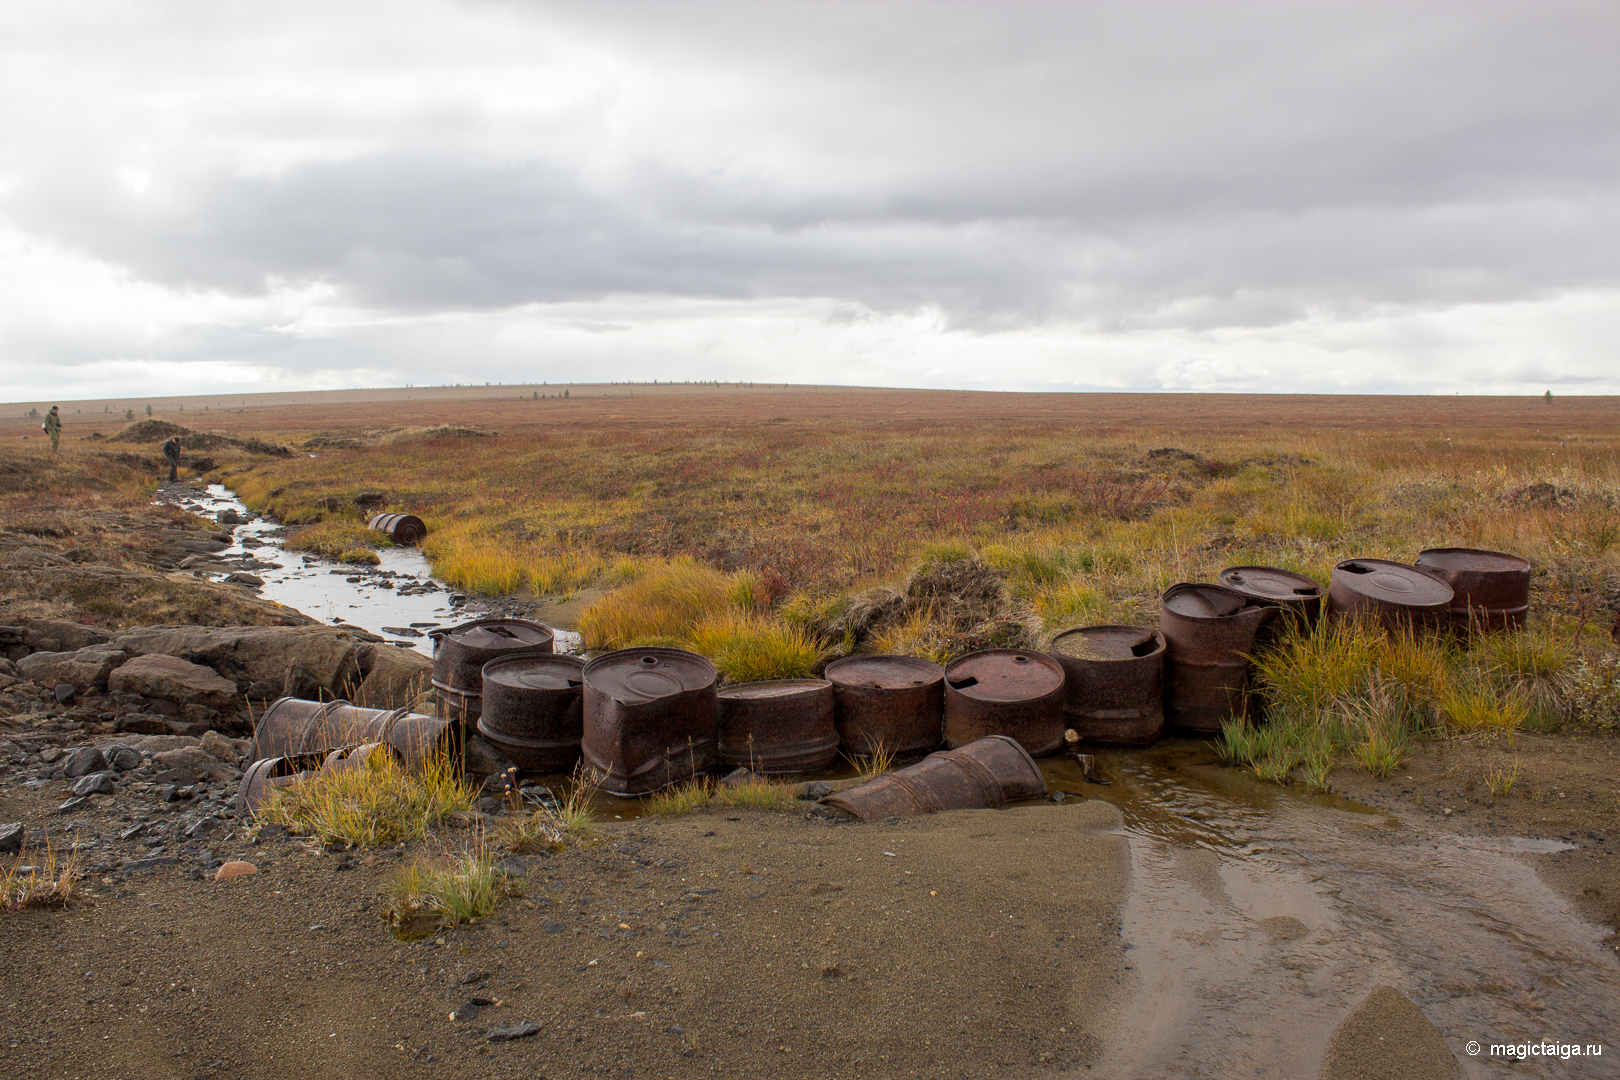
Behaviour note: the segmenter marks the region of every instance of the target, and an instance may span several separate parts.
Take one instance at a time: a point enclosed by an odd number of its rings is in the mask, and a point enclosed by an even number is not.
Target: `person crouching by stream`
[[[177,471],[180,458],[181,443],[179,436],[172,436],[162,446],[162,451],[169,463],[169,479],[171,483],[177,481]]]

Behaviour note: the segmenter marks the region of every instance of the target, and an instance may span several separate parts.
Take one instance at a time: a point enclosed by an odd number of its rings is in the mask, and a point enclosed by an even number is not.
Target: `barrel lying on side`
[[[697,654],[670,648],[641,648],[608,653],[584,665],[584,726],[581,748],[584,760],[599,773],[602,789],[616,795],[640,795],[712,771],[717,761],[717,673],[711,661]]]
[[[969,653],[952,661],[945,671],[944,707],[945,713],[944,731],[947,748],[956,749],[993,734],[1014,738],[1032,757],[1052,753],[1063,746],[1064,669],[1053,659],[1037,651],[1002,648]]]
[[[1336,616],[1363,616],[1377,619],[1391,632],[1407,629],[1439,629],[1449,624],[1454,591],[1449,584],[1410,565],[1378,559],[1358,558],[1341,562],[1334,568],[1329,593],[1329,611]]]
[[[1435,548],[1422,551],[1415,562],[1417,568],[1443,581],[1453,589],[1450,617],[1453,628],[1462,632],[1477,631],[1492,632],[1522,628],[1527,617],[1530,595],[1531,565],[1522,557],[1499,552],[1460,548]]]
[[[386,742],[395,748],[409,765],[417,766],[436,753],[454,754],[460,751],[458,729],[445,719],[413,713],[406,709],[384,710],[362,708],[343,701],[322,702],[283,697],[274,702],[259,720],[254,733],[252,756],[255,760],[320,754],[367,743]]]
[[[1076,731],[1082,742],[1145,746],[1159,739],[1164,725],[1163,698],[1163,667],[1166,644],[1163,635],[1149,626],[1105,625],[1065,631],[1053,640],[1050,653],[1066,672],[1063,712],[1065,723]]]
[[[386,533],[395,544],[405,546],[415,545],[428,534],[426,524],[417,516],[405,514],[377,514],[368,523],[368,528]]]
[[[903,770],[886,774],[821,800],[869,822],[954,809],[995,808],[1012,801],[1042,797],[1048,792],[1039,766],[1015,739],[997,735],[986,737],[958,749],[938,752]]]
[[[482,668],[491,661],[505,655],[552,654],[554,635],[551,629],[541,624],[519,619],[489,618],[431,631],[430,636],[434,643],[434,665],[432,683],[435,689],[440,716],[468,725],[475,724],[482,710]]]
[[[1171,587],[1161,597],[1160,628],[1166,642],[1165,669],[1166,721],[1172,725],[1200,733],[1217,733],[1226,720],[1246,715],[1247,691],[1255,636],[1265,616],[1265,609],[1233,590],[1218,585],[1182,583]]]
[[[476,730],[522,770],[538,772],[567,772],[580,759],[583,730],[583,660],[565,653],[503,656],[487,663],[482,670],[482,707]]]
[[[944,699],[944,670],[937,664],[919,657],[884,655],[856,655],[837,660],[826,667],[824,676],[834,685],[836,726],[844,749],[852,755],[867,756],[879,751],[901,755],[931,750],[940,744]]]
[[[831,766],[837,758],[840,739],[835,725],[833,685],[826,680],[809,678],[750,682],[723,687],[718,691],[719,753],[723,769],[743,767],[760,774],[784,774],[818,772]]]
[[[1324,593],[1320,584],[1307,576],[1278,568],[1251,566],[1238,566],[1222,569],[1217,579],[1219,583],[1267,609],[1256,637],[1256,648],[1267,647],[1291,628],[1309,634],[1320,618]]]

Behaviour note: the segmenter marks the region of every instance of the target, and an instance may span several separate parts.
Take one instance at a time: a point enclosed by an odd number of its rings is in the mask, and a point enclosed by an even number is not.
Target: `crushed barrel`
[[[579,760],[583,728],[583,659],[565,654],[521,654],[500,657],[487,663],[482,670],[482,707],[476,730],[522,770],[538,772],[567,772]]]
[[[1268,647],[1291,628],[1308,633],[1314,628],[1320,617],[1325,592],[1318,582],[1304,575],[1279,568],[1254,566],[1238,566],[1222,569],[1217,578],[1218,583],[1268,609],[1256,638],[1256,648]]]
[[[377,514],[368,521],[368,528],[385,533],[395,545],[410,546],[417,544],[427,534],[427,528],[421,518],[406,514]]]
[[[1446,582],[1410,565],[1380,559],[1358,558],[1341,562],[1334,569],[1329,591],[1329,610],[1336,617],[1364,616],[1377,619],[1390,632],[1406,629],[1438,629],[1449,624],[1454,591]]]
[[[994,734],[1013,738],[1032,756],[1046,755],[1062,748],[1065,726],[1063,714],[1065,674],[1058,662],[1045,654],[1030,650],[1002,648],[973,652],[953,660],[944,671],[944,732],[946,746],[953,750]]]
[[[818,772],[831,766],[837,759],[840,739],[835,725],[833,684],[824,679],[802,678],[750,682],[727,686],[718,690],[719,752],[722,768],[746,767],[752,772],[770,775]]]
[[[1443,581],[1454,590],[1449,615],[1454,629],[1463,632],[1477,631],[1492,632],[1523,628],[1529,609],[1531,568],[1529,561],[1519,556],[1494,551],[1460,548],[1434,548],[1421,551],[1415,563],[1417,568]]]
[[[870,822],[957,809],[996,808],[1009,802],[1046,796],[1047,787],[1039,766],[1016,739],[994,734],[957,749],[938,752],[905,769],[887,774],[820,800]]]
[[[440,716],[468,725],[475,724],[482,710],[482,670],[485,664],[502,656],[548,654],[553,652],[554,634],[550,628],[527,620],[504,618],[489,618],[431,631],[429,636],[434,642],[433,682]]]
[[[1163,635],[1155,628],[1129,625],[1104,625],[1075,629],[1058,634],[1049,651],[1066,673],[1063,712],[1065,721],[1084,742],[1145,746],[1157,741],[1164,727],[1163,694],[1163,670],[1166,645]]]
[[[594,658],[584,666],[582,754],[586,762],[598,772],[603,790],[616,795],[640,795],[713,771],[717,761],[717,673],[711,661],[697,654],[672,648],[643,648],[617,651]]]
[[[843,748],[852,755],[867,756],[877,752],[902,755],[935,749],[940,744],[944,702],[944,670],[940,665],[919,657],[888,655],[856,655],[828,664],[823,675],[834,685],[835,721]]]
[[[437,753],[455,754],[460,751],[457,726],[444,719],[410,712],[406,709],[390,710],[366,709],[344,701],[321,702],[287,697],[276,700],[261,717],[254,731],[252,754],[253,759],[313,756],[368,743],[386,742],[395,748],[409,765],[418,766]]]
[[[1218,733],[1226,719],[1245,716],[1251,652],[1266,609],[1233,590],[1220,585],[1181,583],[1173,586],[1161,596],[1160,629],[1166,642],[1165,665],[1165,711],[1168,724],[1200,733]]]

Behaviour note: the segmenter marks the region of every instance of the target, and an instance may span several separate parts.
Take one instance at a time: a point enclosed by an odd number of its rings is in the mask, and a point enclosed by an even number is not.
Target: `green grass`
[[[441,929],[453,929],[488,916],[514,890],[507,876],[497,868],[491,855],[479,850],[465,852],[447,859],[427,862],[417,861],[402,869],[396,876],[390,901],[385,910],[384,917],[395,936],[403,941],[424,938]]]

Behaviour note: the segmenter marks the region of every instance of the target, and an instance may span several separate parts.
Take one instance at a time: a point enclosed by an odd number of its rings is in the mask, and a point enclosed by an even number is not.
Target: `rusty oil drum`
[[[1065,669],[1050,656],[1031,650],[1000,648],[973,652],[953,660],[944,672],[944,733],[946,746],[953,750],[991,735],[1004,735],[1017,741],[1031,756],[1038,757],[1061,749],[1065,727],[1063,715]]]
[[[1161,596],[1160,629],[1166,642],[1165,665],[1165,718],[1170,725],[1200,733],[1218,733],[1226,720],[1246,715],[1247,691],[1254,640],[1267,611],[1234,590],[1218,585],[1181,583],[1173,586]]]
[[[429,636],[434,641],[434,665],[432,682],[441,716],[470,725],[475,724],[482,710],[482,670],[485,664],[502,656],[548,654],[553,652],[554,634],[550,628],[527,620],[504,618],[489,618],[431,631]]]
[[[521,654],[501,657],[487,663],[482,670],[482,707],[476,730],[522,770],[538,772],[568,772],[579,759],[583,727],[583,659],[565,654]]]
[[[1222,569],[1217,579],[1220,584],[1267,608],[1268,612],[1256,637],[1256,648],[1268,647],[1292,628],[1308,634],[1319,621],[1325,592],[1319,583],[1307,576],[1279,568],[1252,566],[1238,566]]]
[[[956,809],[995,808],[1009,802],[1046,796],[1047,787],[1039,766],[1016,739],[993,734],[958,749],[938,752],[905,769],[889,773],[821,800],[869,822]]]
[[[1445,582],[1455,592],[1449,608],[1452,627],[1461,632],[1519,630],[1524,625],[1529,609],[1531,566],[1528,561],[1518,556],[1492,551],[1461,548],[1435,548],[1422,551],[1414,564],[1417,568]]]
[[[833,684],[824,679],[802,678],[751,682],[727,686],[718,691],[718,745],[722,768],[743,767],[760,774],[816,773],[830,767],[837,758],[840,740],[835,723]]]
[[[411,546],[416,544],[427,535],[427,528],[421,518],[405,514],[378,514],[371,518],[367,528],[387,534],[393,543],[403,546]]]
[[[1336,617],[1374,617],[1391,633],[1407,628],[1438,629],[1449,624],[1454,591],[1449,584],[1410,565],[1379,559],[1357,558],[1339,563],[1334,569],[1329,592],[1329,610]]]
[[[322,702],[286,697],[276,700],[261,717],[255,729],[251,755],[255,760],[321,755],[362,744],[384,742],[392,745],[409,765],[420,766],[436,753],[459,754],[459,731],[450,721],[404,710],[383,710],[362,708],[345,701]]]
[[[582,755],[600,775],[602,789],[614,795],[640,795],[713,771],[718,758],[717,672],[712,663],[701,655],[677,649],[653,647],[615,651],[592,659],[584,667]]]
[[[940,744],[944,705],[944,669],[931,661],[916,657],[888,655],[857,655],[838,660],[826,666],[824,676],[834,685],[836,726],[844,749],[854,756],[869,756],[879,749],[890,754],[902,755],[935,749]]]
[[[1157,741],[1164,727],[1163,694],[1163,672],[1166,643],[1162,634],[1154,628],[1128,625],[1105,625],[1075,629],[1058,634],[1049,651],[1066,672],[1063,717],[1084,742],[1145,746]]]

